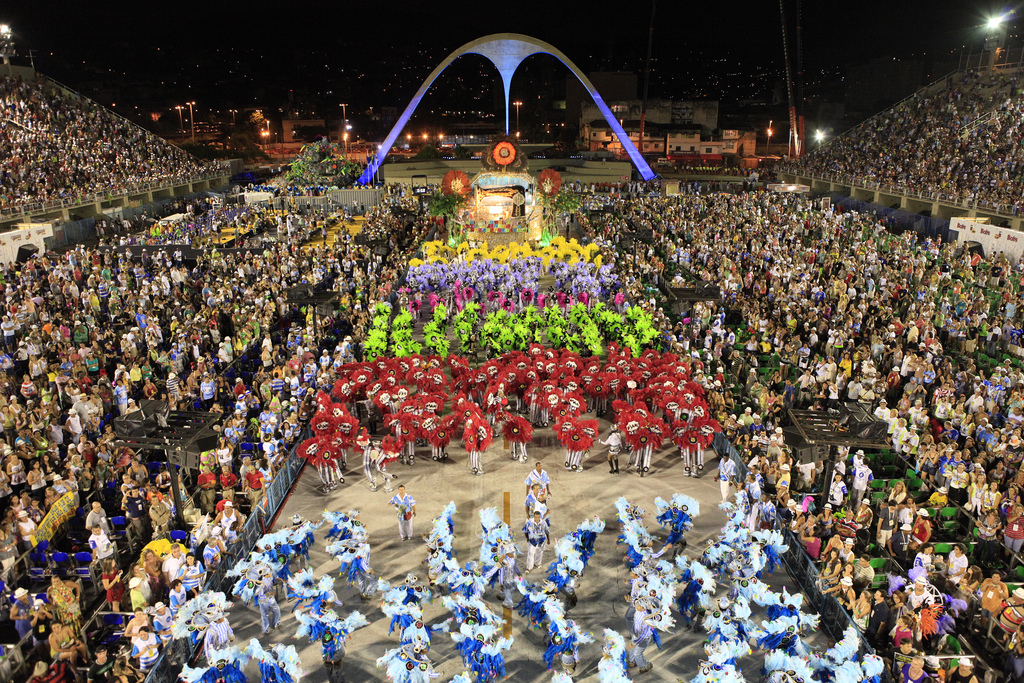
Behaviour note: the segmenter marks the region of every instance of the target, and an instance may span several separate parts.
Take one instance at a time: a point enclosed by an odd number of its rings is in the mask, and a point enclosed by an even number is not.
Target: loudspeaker
[[[18,263],[25,263],[32,257],[37,255],[39,250],[35,244],[25,244],[19,247],[16,258]]]
[[[200,454],[197,452],[193,452],[175,449],[168,452],[167,456],[169,464],[173,466],[177,466],[188,469],[197,470],[200,468]]]
[[[196,438],[193,444],[193,449],[198,452],[202,452],[211,450],[217,447],[220,434],[210,429],[204,429]]]

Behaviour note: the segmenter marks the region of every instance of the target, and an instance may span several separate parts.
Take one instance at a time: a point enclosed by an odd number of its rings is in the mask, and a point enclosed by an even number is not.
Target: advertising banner
[[[950,222],[950,229],[958,232],[957,238],[960,243],[971,242],[977,242],[983,247],[985,257],[990,258],[1002,252],[1012,263],[1017,264],[1024,255],[1024,232],[972,221],[968,219],[953,218]]]

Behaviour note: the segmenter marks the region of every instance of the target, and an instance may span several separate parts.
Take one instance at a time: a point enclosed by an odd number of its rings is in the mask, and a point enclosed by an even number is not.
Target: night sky
[[[162,3],[117,0],[113,2],[21,2],[0,6],[0,20],[11,24],[22,51],[32,48],[38,69],[88,93],[106,80],[130,82],[118,91],[122,98],[157,110],[161,96],[170,102],[199,99],[210,107],[253,106],[304,93],[322,103],[342,99],[402,107],[436,63],[461,44],[492,32],[519,32],[545,40],[560,48],[584,70],[624,69],[642,72],[651,10],[651,0],[568,2],[553,0],[494,3],[484,9],[468,2],[237,2],[184,0]],[[657,1],[651,97],[755,97],[761,69],[773,69],[766,82],[781,74],[783,60],[779,6],[774,0],[744,0],[733,3]],[[864,0],[853,3],[805,0],[802,11],[804,72],[808,81],[840,77],[845,66],[878,57],[958,55],[965,46],[980,48],[984,20],[1012,7],[964,0]],[[752,93],[729,90],[720,78],[706,79],[710,71],[747,74]],[[791,30],[795,25],[795,0],[785,0]],[[455,72],[450,81],[478,87]],[[478,63],[461,69],[480,72]]]

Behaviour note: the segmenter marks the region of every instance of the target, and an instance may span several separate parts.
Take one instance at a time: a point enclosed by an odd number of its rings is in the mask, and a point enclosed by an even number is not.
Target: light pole
[[[236,125],[236,118],[237,110],[235,109],[231,109],[229,110],[232,114],[232,119],[233,125]]]
[[[770,120],[768,130],[767,128],[768,146],[768,153],[770,156],[771,152],[770,148],[771,142],[771,138],[773,134],[772,123],[773,125],[773,120]]]
[[[263,137],[264,150],[265,154],[269,149],[269,130],[264,130],[260,132],[262,139]]]
[[[184,107],[179,105],[174,107],[174,108],[178,110],[179,116],[179,130],[184,133],[182,111]]]
[[[193,107],[195,104],[194,100],[187,103],[189,107],[190,111],[191,138],[193,145],[195,142],[194,112]]]
[[[348,134],[347,111],[347,103],[343,103],[341,104],[343,111],[343,122],[342,127],[343,135],[344,155],[347,160],[348,153]]]
[[[519,118],[520,106],[522,105],[522,101],[514,101],[513,104],[516,108],[516,120],[517,138],[519,135],[519,127],[520,129]]]
[[[825,136],[824,132],[818,129],[815,134],[815,138],[818,144],[819,150]]]

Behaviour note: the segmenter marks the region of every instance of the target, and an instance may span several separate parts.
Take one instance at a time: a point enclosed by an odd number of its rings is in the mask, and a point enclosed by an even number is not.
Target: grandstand
[[[1024,206],[1024,166],[1019,137],[1024,118],[1024,99],[1020,91],[1020,70],[961,71],[946,76],[801,158],[779,166],[782,180],[810,184],[814,190],[839,192],[859,199],[916,212],[928,212],[936,219],[967,215],[1004,219],[1011,228],[1020,229],[1018,214]]]
[[[68,220],[73,212],[80,217],[96,216],[104,209],[197,192],[226,184],[228,173],[223,164],[199,161],[168,142],[51,79],[30,72],[30,77],[8,76],[0,77],[0,144],[8,151],[0,161],[0,230],[29,217]]]

